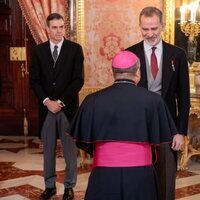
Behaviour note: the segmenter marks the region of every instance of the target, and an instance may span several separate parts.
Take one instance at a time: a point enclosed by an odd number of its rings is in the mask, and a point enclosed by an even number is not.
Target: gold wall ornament
[[[10,61],[26,61],[26,47],[10,47]]]
[[[180,24],[181,30],[181,31],[185,33],[186,36],[189,36],[189,40],[192,41],[193,41],[194,37],[198,36],[200,32],[200,22],[194,22],[186,21]]]
[[[199,35],[200,31],[200,21],[198,21],[198,12],[197,12],[200,5],[200,1],[198,0],[191,2],[187,4],[183,4],[180,8],[180,26],[181,30],[185,35],[189,37],[189,41],[191,42]]]

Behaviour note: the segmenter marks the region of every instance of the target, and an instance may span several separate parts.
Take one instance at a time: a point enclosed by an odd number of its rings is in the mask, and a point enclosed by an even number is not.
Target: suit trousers
[[[158,184],[159,190],[161,194],[162,198],[162,200],[174,200],[175,198],[175,190],[176,170],[176,158],[174,152],[171,148],[170,144],[161,144],[161,145],[157,147],[157,153],[158,159],[156,163],[155,164],[155,168],[157,173],[158,179]]]
[[[66,165],[65,172],[64,184],[65,188],[72,188],[75,186],[77,179],[77,149],[72,137],[68,136],[65,132],[69,124],[68,120],[63,111],[61,111],[55,114],[49,111],[45,119],[41,132],[42,139],[44,151],[44,171],[45,187],[48,188],[54,188],[56,185],[56,153],[57,135],[58,132],[59,136],[59,137],[61,141],[62,145],[63,152]]]

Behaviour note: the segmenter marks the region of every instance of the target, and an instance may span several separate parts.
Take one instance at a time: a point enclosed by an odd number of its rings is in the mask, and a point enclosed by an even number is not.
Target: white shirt
[[[64,40],[64,39],[63,37],[62,41],[58,42],[60,43],[54,44],[50,39],[50,47],[52,55],[53,55],[54,47],[56,45],[59,47],[57,49],[58,53],[58,57],[61,50],[62,45]],[[63,107],[64,106],[66,105],[61,101],[59,99],[57,100],[59,104],[60,103]],[[50,99],[48,97],[43,100],[43,104],[45,104],[46,101]]]
[[[163,48],[162,39],[156,46],[155,44],[156,50],[155,48],[156,59],[157,57],[158,68],[159,68],[161,61],[162,54],[163,50]],[[143,43],[144,47],[145,54],[148,60],[149,64],[150,67],[151,63],[150,65],[151,61],[152,47],[154,46],[151,46],[144,41]]]
[[[52,55],[53,53],[55,44],[58,48],[57,47],[58,56],[59,56],[61,49],[64,39],[63,37],[62,41],[58,42],[60,43],[54,44],[50,39],[50,47]]]

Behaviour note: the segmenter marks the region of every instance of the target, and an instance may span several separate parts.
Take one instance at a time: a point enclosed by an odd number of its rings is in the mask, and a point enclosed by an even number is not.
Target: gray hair
[[[143,8],[144,9],[140,12],[139,19],[139,24],[141,24],[141,18],[142,16],[149,17],[154,16],[152,15],[157,15],[159,18],[160,19],[160,23],[164,22],[163,21],[163,14],[161,10],[155,7],[147,7]]]

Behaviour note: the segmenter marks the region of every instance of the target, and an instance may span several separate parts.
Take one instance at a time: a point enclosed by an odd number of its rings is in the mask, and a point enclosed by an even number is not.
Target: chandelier
[[[181,16],[180,21],[180,26],[181,30],[185,35],[189,37],[189,41],[193,41],[195,37],[196,37],[199,35],[200,31],[200,24],[199,17],[197,20],[198,15],[200,15],[199,8],[200,10],[200,0],[193,2],[188,5],[182,5],[180,9]]]

